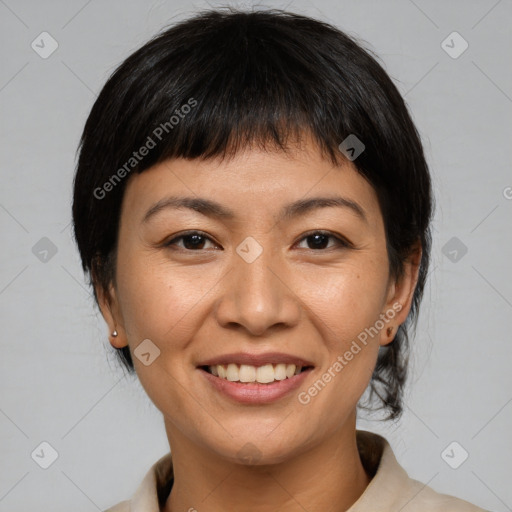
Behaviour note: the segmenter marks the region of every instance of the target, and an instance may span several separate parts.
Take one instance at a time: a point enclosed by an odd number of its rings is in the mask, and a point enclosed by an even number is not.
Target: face
[[[117,347],[129,345],[139,379],[153,403],[163,413],[169,437],[179,434],[209,452],[233,461],[239,459],[248,445],[257,450],[260,463],[281,461],[319,443],[338,432],[355,413],[356,406],[372,375],[379,347],[391,341],[399,324],[405,322],[416,279],[412,270],[398,283],[389,276],[384,225],[375,191],[349,161],[339,168],[324,160],[311,142],[288,153],[249,149],[228,161],[171,159],[130,177],[122,204],[115,286],[111,288],[110,305],[101,298],[102,311],[111,329],[117,329],[119,336],[110,342]],[[393,335],[385,332],[393,325]]]

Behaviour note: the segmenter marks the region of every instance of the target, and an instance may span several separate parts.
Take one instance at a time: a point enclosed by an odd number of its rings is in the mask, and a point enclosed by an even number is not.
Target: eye
[[[339,237],[327,231],[318,230],[309,233],[300,240],[302,241],[308,241],[308,249],[318,250],[327,249],[335,247],[351,247],[350,243]],[[192,251],[196,250],[198,251],[208,249],[204,246],[209,242],[213,242],[210,238],[200,231],[190,231],[172,239],[164,244],[167,247],[175,246],[181,249]],[[334,245],[329,245],[329,239],[334,241]],[[178,244],[182,241],[182,245]]]
[[[321,231],[317,231],[311,232],[301,239],[301,241],[305,240],[308,242],[309,248],[314,250],[318,250],[335,247],[350,247],[349,243],[341,238],[329,232],[319,230]],[[332,238],[335,242],[334,245],[328,246],[328,240]]]
[[[182,249],[189,250],[204,250],[206,241],[211,241],[211,239],[201,232],[197,231],[190,231],[172,239],[164,244],[167,247],[172,246],[176,246]],[[183,245],[179,246],[176,241],[183,241]]]

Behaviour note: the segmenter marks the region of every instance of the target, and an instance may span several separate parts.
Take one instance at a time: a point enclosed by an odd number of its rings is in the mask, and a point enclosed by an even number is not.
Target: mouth
[[[201,362],[196,368],[204,378],[204,382],[208,388],[237,404],[252,405],[258,405],[269,404],[282,399],[290,399],[299,387],[303,385],[314,368],[313,362],[294,355],[276,352],[258,353],[238,352],[215,357]]]
[[[259,405],[270,404],[279,400],[290,399],[305,382],[314,367],[310,365],[287,363],[266,363],[259,366],[233,363],[224,364],[202,365],[198,367],[199,372],[203,375],[205,384],[215,392],[238,404],[249,405]]]
[[[267,363],[259,366],[247,364],[227,363],[229,364],[223,364],[203,365],[198,368],[215,377],[231,382],[245,384],[260,384],[267,385],[293,378],[295,376],[313,369],[313,365],[308,365],[288,363]]]

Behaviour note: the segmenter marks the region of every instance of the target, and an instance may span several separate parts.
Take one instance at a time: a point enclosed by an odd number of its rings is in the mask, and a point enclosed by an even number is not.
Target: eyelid
[[[176,241],[180,240],[185,237],[193,235],[199,235],[203,237],[207,240],[215,244],[215,245],[219,245],[213,240],[211,236],[207,235],[206,233],[196,229],[194,230],[190,230],[180,233],[168,240],[163,242],[162,246],[166,247],[170,247],[174,246]],[[186,249],[180,247],[177,249],[189,252],[200,252],[201,250],[194,251]]]
[[[319,229],[315,229],[302,234],[301,237],[295,243],[301,242],[305,239],[316,234],[320,234],[334,239],[336,240],[337,245],[348,248],[354,248],[353,244],[347,239],[341,235],[327,230]],[[326,251],[328,249],[322,249],[318,250],[310,249],[316,252]]]
[[[336,244],[341,247],[352,248],[354,247],[351,242],[341,235],[327,230],[315,229],[302,234],[301,236],[293,245],[303,241],[310,236],[317,234],[323,235],[336,240]],[[219,245],[208,235],[206,233],[199,230],[190,230],[181,233],[169,240],[163,243],[163,247],[171,247],[176,245],[175,242],[187,236],[194,235],[199,235],[216,245]],[[204,249],[193,250],[185,249],[179,247],[178,250],[182,250],[188,252],[199,252]],[[328,249],[309,249],[315,252],[324,252]]]

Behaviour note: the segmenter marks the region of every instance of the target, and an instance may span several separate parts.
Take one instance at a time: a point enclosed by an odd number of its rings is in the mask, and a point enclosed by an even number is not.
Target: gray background
[[[2,245],[0,279],[1,348],[0,369],[0,511],[19,512],[29,510],[83,512],[103,509],[131,495],[150,466],[169,449],[161,417],[136,380],[125,378],[110,354],[106,328],[85,285],[70,228],[71,185],[79,136],[97,93],[114,67],[164,25],[195,13],[198,9],[221,4],[183,1],[0,1],[1,66],[0,73],[1,164],[0,219]],[[437,200],[432,267],[416,338],[405,414],[398,425],[362,419],[359,427],[383,433],[390,440],[398,459],[410,475],[440,491],[458,496],[494,511],[512,510],[512,385],[510,368],[512,315],[511,244],[512,196],[511,156],[512,106],[511,38],[512,6],[511,1],[351,1],[317,0],[315,4],[303,1],[262,3],[258,5],[285,8],[326,20],[363,39],[377,53],[409,105],[423,140],[434,179]],[[59,458],[47,469],[42,469],[30,456],[44,440],[56,450]],[[30,46],[46,30],[60,45],[52,55],[43,60]],[[458,58],[450,57],[440,44],[455,30],[470,44]],[[458,443],[449,459],[455,465],[466,450],[470,457],[457,469],[452,469],[440,455],[453,440]],[[460,50],[460,39],[449,44]],[[250,3],[229,4],[249,8]]]

